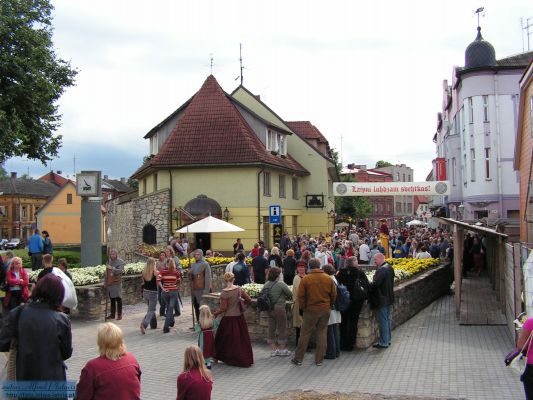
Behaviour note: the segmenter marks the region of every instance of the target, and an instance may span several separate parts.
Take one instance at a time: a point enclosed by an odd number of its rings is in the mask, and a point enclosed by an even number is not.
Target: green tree
[[[339,196],[335,198],[336,212],[341,215],[345,218],[351,217],[353,219],[363,219],[367,218],[370,214],[372,210],[372,206],[368,198],[364,197],[356,196]],[[353,182],[355,181],[351,175],[341,175],[341,182]]]
[[[134,189],[138,189],[138,182],[137,180],[130,177],[129,177],[127,181],[128,186]]]
[[[337,175],[341,176],[342,165],[339,160],[339,152],[334,148],[332,148],[330,149],[331,157],[335,165],[337,173]]]
[[[5,169],[3,164],[0,164],[0,180],[6,179],[7,177],[7,171]]]
[[[394,165],[390,163],[390,162],[382,160],[380,160],[376,162],[376,164],[375,168],[388,167]]]
[[[53,8],[49,0],[1,0],[0,5],[0,130],[2,137],[0,141],[0,163],[13,156],[25,156],[31,159],[39,160],[44,163],[56,156],[61,143],[61,135],[53,135],[60,125],[61,116],[58,112],[57,101],[66,89],[74,84],[74,78],[77,72],[71,68],[70,63],[59,58],[54,51],[52,40],[52,19],[51,15]]]

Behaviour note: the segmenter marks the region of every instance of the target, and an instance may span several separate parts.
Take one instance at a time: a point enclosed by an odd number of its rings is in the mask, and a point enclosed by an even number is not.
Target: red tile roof
[[[142,176],[144,171],[151,167],[171,167],[241,165],[262,165],[266,164],[276,168],[286,169],[299,174],[309,174],[309,172],[289,155],[285,158],[271,154],[257,136],[231,101],[231,97],[224,92],[214,77],[210,75],[206,80],[201,88],[194,96],[184,110],[182,116],[161,148],[159,153],[141,167],[133,176],[138,177]]]
[[[291,129],[307,140],[316,140],[319,142],[328,143],[327,139],[323,136],[319,130],[309,121],[291,121],[286,123]]]
[[[63,187],[62,186],[70,180],[52,171],[51,171],[37,179],[40,181],[47,182],[54,184],[59,187]]]

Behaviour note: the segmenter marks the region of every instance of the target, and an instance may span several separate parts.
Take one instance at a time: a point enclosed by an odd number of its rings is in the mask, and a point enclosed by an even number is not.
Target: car
[[[5,239],[0,239],[0,250],[3,250],[4,249],[6,244],[8,243],[8,239],[3,238]]]
[[[21,244],[21,240],[18,238],[12,238],[9,242],[4,245],[4,248],[7,249],[16,249],[20,248]]]

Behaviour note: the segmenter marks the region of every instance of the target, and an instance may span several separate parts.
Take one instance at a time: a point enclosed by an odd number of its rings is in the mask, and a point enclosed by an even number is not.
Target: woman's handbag
[[[520,374],[523,374],[527,365],[527,355],[531,346],[531,340],[533,336],[533,330],[519,352],[515,350],[506,357],[506,363],[508,367]],[[523,353],[526,347],[527,345],[527,352]]]

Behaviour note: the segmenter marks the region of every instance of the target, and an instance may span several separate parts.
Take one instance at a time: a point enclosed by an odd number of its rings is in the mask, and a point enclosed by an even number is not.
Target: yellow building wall
[[[280,205],[284,222],[283,229],[287,231],[290,235],[308,233],[314,235],[328,231],[328,217],[326,209],[305,209],[305,194],[302,177],[298,177],[298,199],[292,199],[292,175],[276,170],[268,169],[264,171],[270,173],[270,196],[265,196],[263,191],[264,187],[263,172],[259,179],[260,201],[260,217],[261,225],[258,233],[257,194],[257,175],[260,168],[249,168],[218,168],[178,169],[172,170],[171,174],[166,171],[158,171],[157,181],[159,190],[170,187],[170,175],[172,175],[172,208],[183,207],[199,195],[204,195],[218,202],[221,207],[222,211],[227,207],[230,214],[229,222],[244,229],[244,232],[217,233],[211,234],[211,246],[213,250],[228,252],[232,251],[233,244],[237,238],[241,238],[246,250],[250,250],[260,237],[265,241],[263,221],[269,214],[269,205]],[[285,198],[279,197],[279,175],[285,175]],[[146,177],[147,194],[152,193],[154,177],[151,175]],[[272,233],[272,226],[267,226],[269,247],[273,245]],[[293,229],[293,215],[298,217],[296,230]],[[177,221],[173,221],[173,230],[177,229]]]
[[[72,184],[67,184],[62,188],[42,210],[38,213],[38,226],[40,230],[47,230],[54,245],[55,244],[79,244],[81,241],[81,224],[80,220],[81,214],[81,197],[76,195],[76,187]],[[67,204],[67,194],[72,195],[72,204]]]

